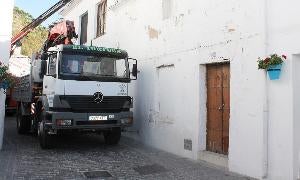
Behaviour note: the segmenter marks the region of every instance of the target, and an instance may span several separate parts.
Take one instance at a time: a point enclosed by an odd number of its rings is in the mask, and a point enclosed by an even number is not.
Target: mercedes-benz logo
[[[103,99],[103,94],[100,92],[96,92],[96,94],[95,92],[93,96],[94,98],[94,102],[97,103],[101,103]]]

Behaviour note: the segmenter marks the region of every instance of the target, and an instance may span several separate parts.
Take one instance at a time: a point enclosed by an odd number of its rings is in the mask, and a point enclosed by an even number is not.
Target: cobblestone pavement
[[[8,117],[5,122],[5,130],[4,147],[0,154],[0,179],[6,180],[15,179],[25,180],[30,179],[53,179],[57,180],[64,179],[68,180],[73,179],[87,179],[98,176],[96,179],[182,179],[213,180],[245,180],[249,178],[239,176],[198,161],[193,161],[173,155],[168,153],[144,146],[123,136],[119,145],[115,146],[109,146],[104,144],[103,136],[97,134],[75,135],[56,139],[56,145],[55,149],[47,150],[42,150],[39,146],[38,139],[30,135],[18,135],[15,128],[15,121],[14,117]]]

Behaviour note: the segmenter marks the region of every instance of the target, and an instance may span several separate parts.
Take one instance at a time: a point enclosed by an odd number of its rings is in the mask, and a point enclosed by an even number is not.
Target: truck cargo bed
[[[16,101],[21,102],[31,102],[32,100],[32,85],[31,76],[29,75],[27,75],[20,78],[20,82],[16,85],[13,95],[13,97]]]

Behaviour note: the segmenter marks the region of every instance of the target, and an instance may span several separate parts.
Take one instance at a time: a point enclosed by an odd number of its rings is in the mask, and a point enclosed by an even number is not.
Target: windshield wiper
[[[77,76],[84,80],[85,79],[90,80],[94,80],[98,78],[114,78],[119,79],[123,79],[126,77],[119,77],[114,75],[104,74],[99,74],[87,73],[84,73],[80,74],[80,76]]]
[[[113,75],[104,74],[99,75],[97,76],[104,77],[117,77]]]
[[[87,76],[83,76],[81,75],[77,77],[81,80],[91,80],[93,79]]]

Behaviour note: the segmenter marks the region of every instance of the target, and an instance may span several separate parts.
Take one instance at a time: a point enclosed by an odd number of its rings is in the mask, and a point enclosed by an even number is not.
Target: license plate
[[[107,120],[108,119],[107,116],[89,116],[89,120],[93,121],[100,120]]]

